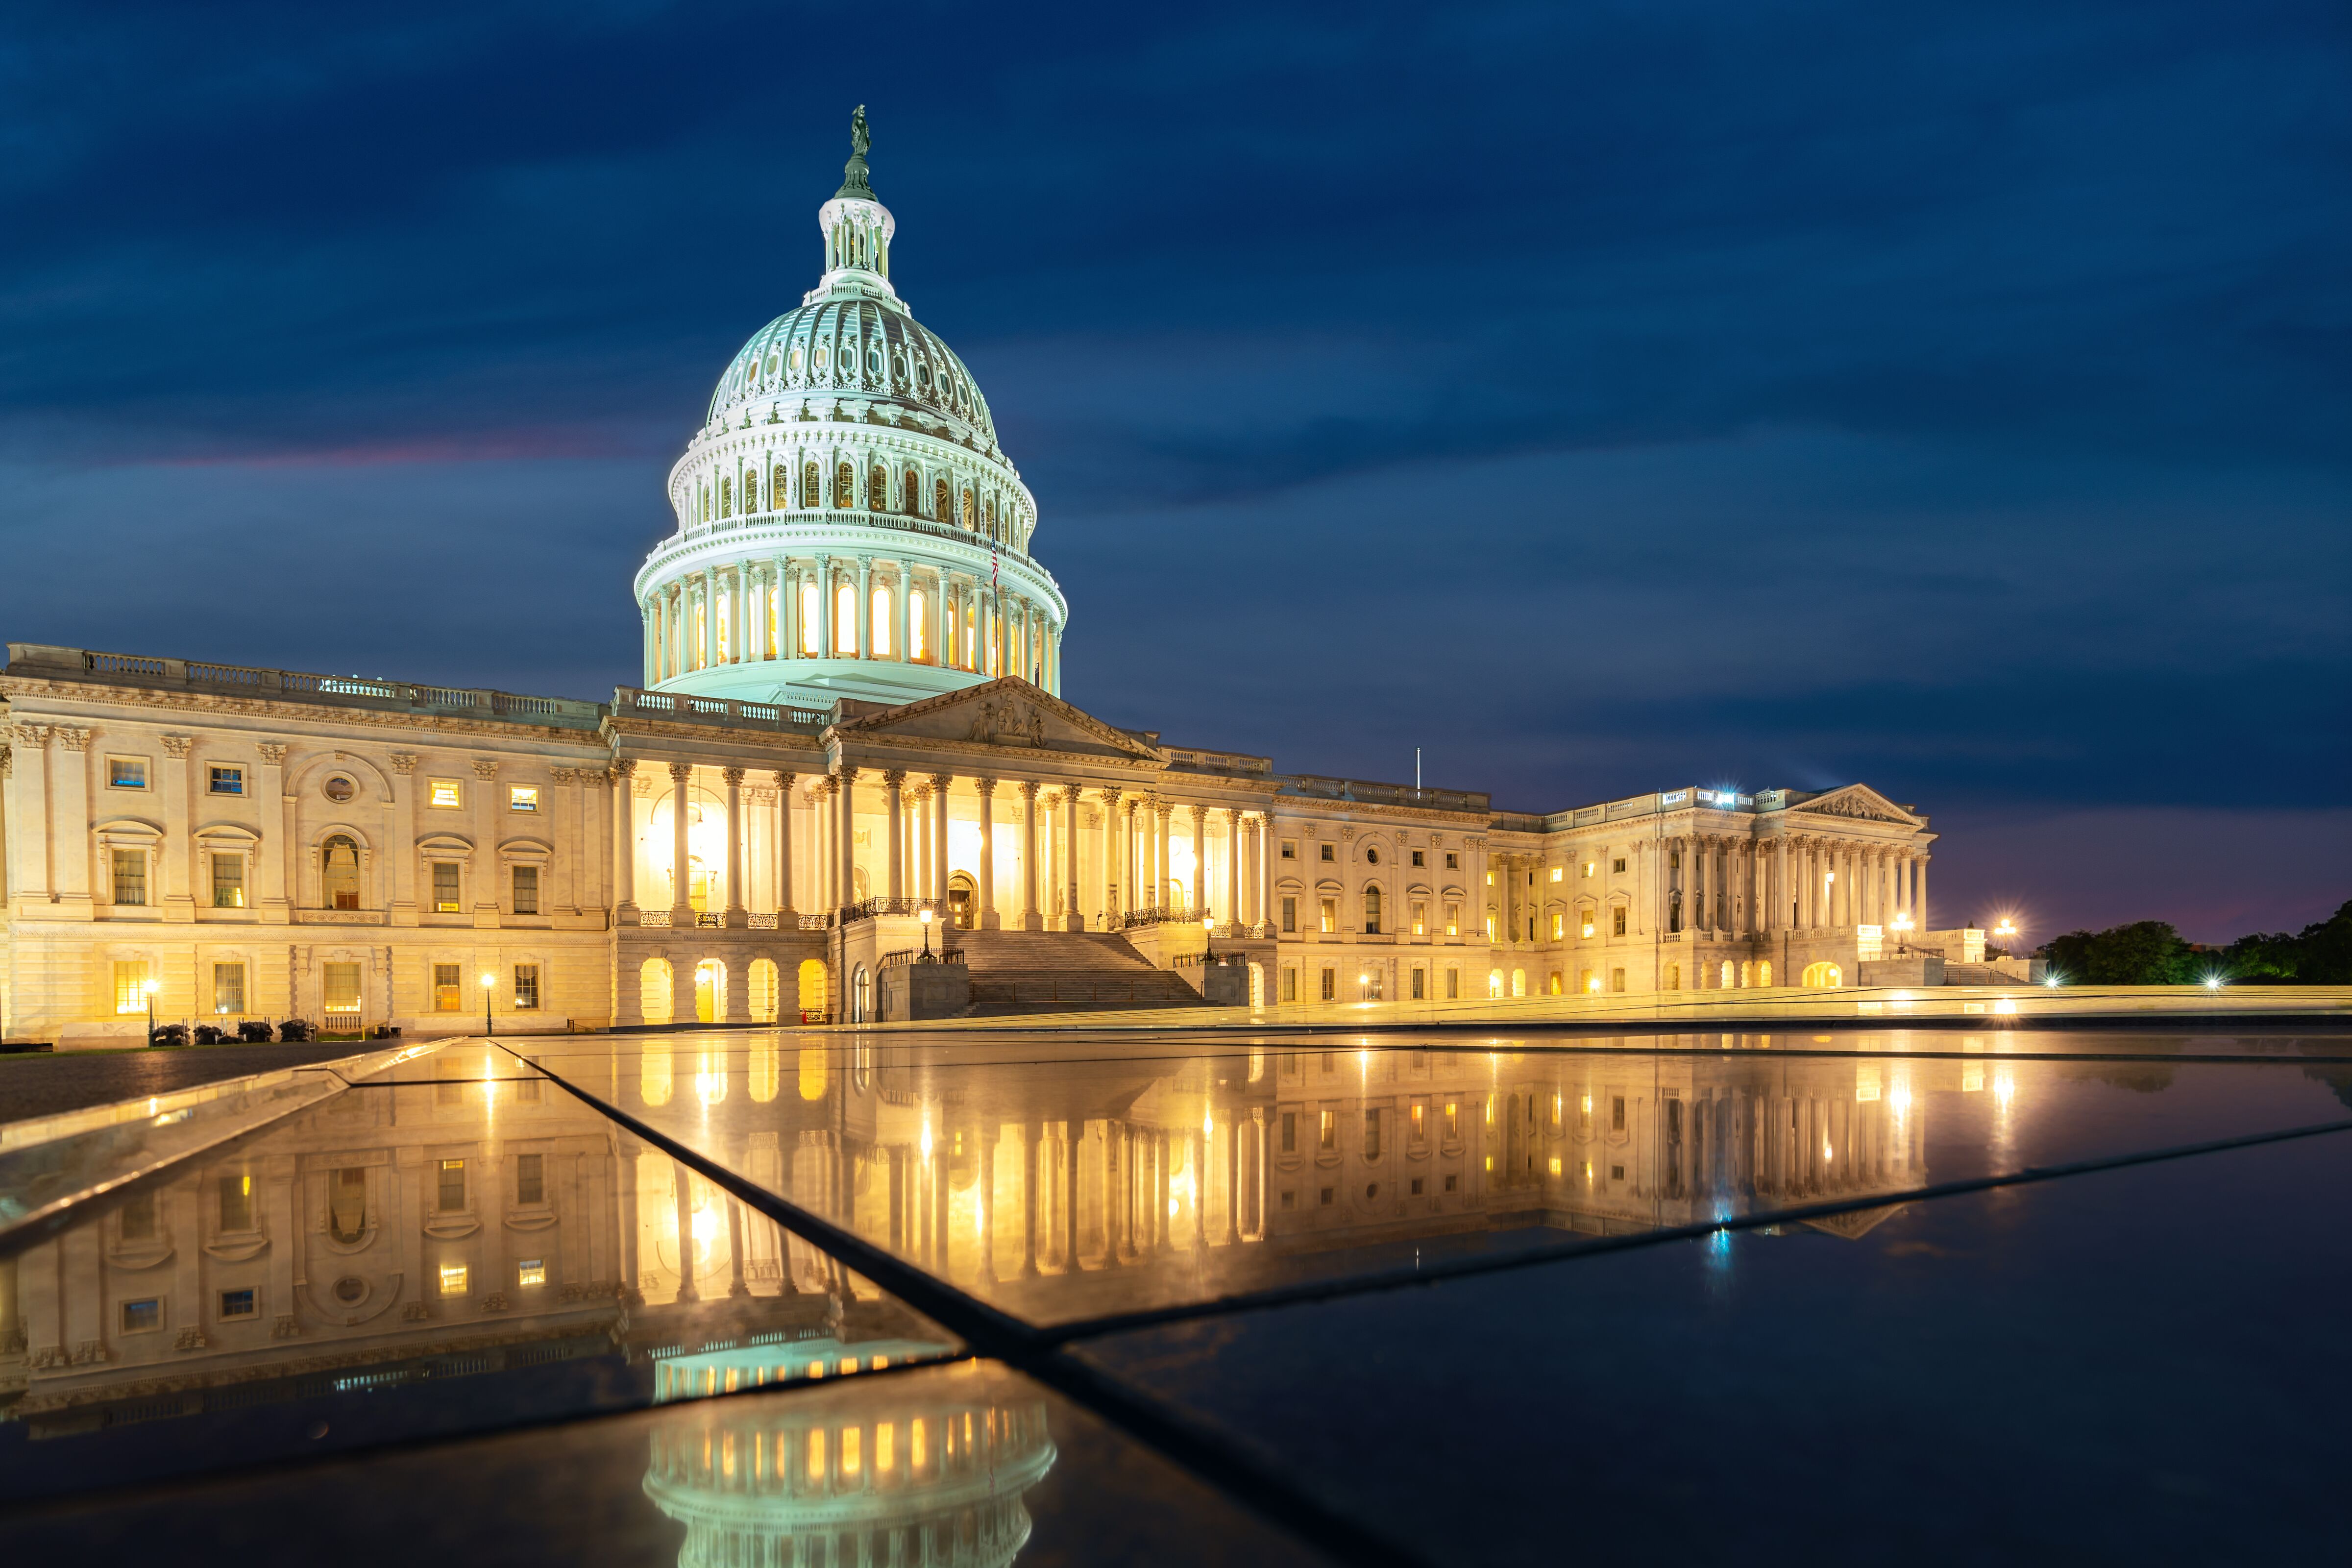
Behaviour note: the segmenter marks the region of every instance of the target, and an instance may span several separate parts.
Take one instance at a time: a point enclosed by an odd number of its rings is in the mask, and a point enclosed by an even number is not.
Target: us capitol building
[[[502,1031],[683,1022],[833,1021],[1214,1001],[1275,1007],[1853,984],[1901,950],[1972,958],[1927,926],[1927,817],[1857,783],[1825,792],[1675,787],[1546,813],[1496,810],[1486,794],[1276,772],[1273,762],[1108,724],[1061,700],[1069,603],[1035,551],[1040,515],[965,364],[916,319],[889,279],[896,221],[869,186],[862,110],[844,184],[818,211],[825,269],[800,304],[754,333],[728,366],[667,488],[677,526],[635,575],[645,682],[598,702],[12,643],[0,683],[1,1037],[89,1044],[142,1040],[148,1017],[223,1025],[268,1017],[451,1034],[492,1013]]]

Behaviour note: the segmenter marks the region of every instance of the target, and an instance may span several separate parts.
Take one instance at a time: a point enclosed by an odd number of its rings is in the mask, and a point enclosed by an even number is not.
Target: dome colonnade
[[[802,304],[753,334],[720,377],[706,422],[671,472],[667,489],[677,524],[636,574],[646,687],[705,697],[823,704],[836,696],[903,703],[1012,674],[1057,694],[1067,604],[1053,577],[1029,553],[1037,521],[1035,500],[1000,447],[987,403],[958,356],[915,320],[887,278],[894,219],[867,184],[862,115],[843,188],[819,210],[827,268]]]

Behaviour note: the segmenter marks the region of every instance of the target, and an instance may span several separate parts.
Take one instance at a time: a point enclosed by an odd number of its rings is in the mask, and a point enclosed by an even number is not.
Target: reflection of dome
[[[777,1398],[708,1400],[679,1407],[655,1430],[645,1492],[665,1514],[687,1526],[680,1568],[815,1562],[889,1563],[941,1563],[992,1568],[1011,1563],[1031,1533],[1021,1495],[1045,1477],[1055,1458],[1043,1404],[1014,1380],[968,1363],[934,1372],[846,1381],[830,1389],[804,1388]]]

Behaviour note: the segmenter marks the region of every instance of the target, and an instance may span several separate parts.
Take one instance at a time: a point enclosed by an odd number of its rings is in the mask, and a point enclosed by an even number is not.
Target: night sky
[[[1542,810],[1686,784],[1819,788],[1859,778],[1934,816],[1936,922],[2017,907],[2030,933],[2155,916],[2203,941],[2305,923],[2352,895],[2347,695],[2352,656],[2352,10],[2342,5],[1977,4],[1955,7],[1825,5],[982,7],[12,5],[0,30],[0,631],[6,638],[596,698],[639,677],[630,574],[670,525],[661,486],[733,351],[815,280],[817,207],[839,184],[850,109],[866,104],[900,292],[973,369],[1043,515],[1035,548],[1072,601],[1066,695],[1105,719],[1318,773],[1430,782]]]

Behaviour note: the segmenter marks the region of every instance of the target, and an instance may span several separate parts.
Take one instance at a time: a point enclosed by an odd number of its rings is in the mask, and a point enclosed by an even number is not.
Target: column
[[[1102,895],[1098,907],[1105,930],[1117,929],[1116,890],[1121,883],[1122,872],[1118,863],[1118,847],[1119,840],[1118,826],[1123,817],[1120,791],[1106,788],[1100,795],[1102,812],[1100,855],[1100,874]]]
[[[748,923],[747,907],[743,894],[745,858],[741,785],[745,770],[730,766],[721,770],[727,786],[728,850],[726,898],[724,907],[724,921],[727,929],[747,929]]]
[[[1037,799],[1040,786],[1035,780],[1022,780],[1017,786],[1022,802],[1021,930],[1042,931],[1045,925],[1038,906],[1037,847]]]
[[[619,758],[611,766],[614,802],[613,885],[614,891],[614,924],[630,926],[638,923],[638,910],[635,896],[635,847],[633,828],[634,776],[636,766],[635,759]],[[407,858],[414,859],[413,847],[405,853]],[[628,977],[623,976],[624,987],[629,984]]]
[[[904,888],[902,791],[906,774],[901,770],[887,770],[883,775],[886,791],[886,807],[889,837],[887,864],[887,896],[894,905],[906,899]]]
[[[860,555],[858,559],[857,596],[856,606],[856,656],[860,660],[873,658],[871,617],[873,563],[871,556]]]
[[[1085,929],[1085,917],[1082,910],[1080,831],[1083,816],[1083,794],[1074,788],[1063,793],[1066,813],[1065,887],[1066,898],[1064,930],[1079,932]],[[1073,1249],[1071,1268],[1075,1271],[1075,1253]],[[1070,1152],[1074,1159],[1076,1151],[1074,1142]]]
[[[1201,805],[1194,805],[1190,807],[1192,818],[1192,842],[1194,874],[1191,891],[1194,902],[1191,907],[1202,913],[1209,913],[1213,904],[1208,875],[1206,822],[1210,808]]]
[[[702,596],[703,613],[701,668],[713,668],[719,663],[718,631],[720,584],[717,567],[706,568],[702,574]]]
[[[906,563],[902,562],[898,566],[898,586],[895,603],[896,634],[895,655],[899,660],[911,662],[913,658],[911,598],[913,582],[911,571]]]
[[[1276,908],[1274,881],[1276,860],[1272,837],[1274,824],[1270,809],[1259,816],[1256,837],[1255,868],[1258,881],[1255,903],[1256,923],[1272,935],[1272,911]],[[1274,975],[1270,971],[1267,977],[1268,1001],[1273,1000]]]
[[[1155,804],[1157,830],[1153,868],[1152,900],[1153,906],[1165,910],[1169,904],[1170,855],[1171,841],[1171,821],[1174,810],[1173,803],[1159,802]]]
[[[788,659],[801,658],[799,570],[784,557],[778,557],[776,563],[778,591],[780,596],[779,617],[782,643],[779,657]]]
[[[1914,858],[1916,883],[1916,912],[1914,917],[1916,926],[1924,932],[1929,926],[1929,909],[1927,887],[1928,863],[1931,858],[1924,854]]]
[[[835,657],[835,639],[834,625],[835,597],[829,555],[821,554],[816,558],[817,600],[819,632],[817,658],[828,659]]]
[[[790,772],[777,771],[772,775],[777,787],[778,811],[775,832],[776,847],[776,896],[774,901],[781,929],[793,929],[796,917],[793,881],[792,809],[795,775]]]
[[[1224,815],[1227,829],[1226,875],[1221,930],[1226,934],[1236,934],[1241,928],[1242,915],[1240,903],[1241,863],[1243,857],[1243,815],[1238,808],[1226,808]]]
[[[950,792],[952,780],[950,774],[932,775],[934,838],[931,896],[936,903],[940,920],[947,920],[950,874]]]
[[[391,860],[390,924],[411,926],[416,924],[415,879],[416,867],[414,776],[418,756],[414,752],[395,752],[389,754],[394,796],[392,839],[386,849]],[[205,901],[204,871],[199,856],[197,880],[199,901]]]
[[[693,921],[690,901],[690,859],[688,827],[689,788],[693,769],[690,763],[672,763],[667,769],[673,784],[672,887],[672,926],[692,926]],[[691,984],[691,974],[687,975],[686,984]]]
[[[51,793],[55,815],[49,826],[54,864],[51,885],[58,901],[66,905],[89,904],[87,781],[83,755],[89,731],[59,725],[51,731],[60,749],[51,766]],[[283,767],[289,745],[264,742],[256,745],[261,762],[256,782],[255,813],[262,836],[257,906],[265,923],[289,924],[289,833],[283,798]]]
[[[994,903],[994,883],[992,794],[997,781],[988,776],[974,780],[980,797],[979,815],[981,839],[977,929],[1000,930],[1002,922]]]
[[[855,792],[857,769],[845,764],[838,773],[837,821],[838,904],[845,907],[859,902],[856,882]]]

